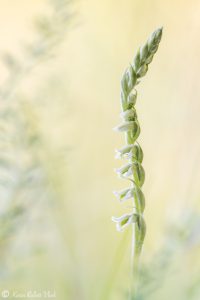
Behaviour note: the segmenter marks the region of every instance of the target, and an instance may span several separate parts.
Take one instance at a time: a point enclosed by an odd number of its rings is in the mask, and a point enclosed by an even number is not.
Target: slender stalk
[[[140,82],[140,78],[147,74],[148,66],[152,60],[154,55],[158,48],[162,35],[162,27],[154,31],[146,43],[138,51],[132,64],[125,70],[121,83],[121,106],[122,110],[121,115],[123,122],[114,129],[125,133],[126,142],[126,146],[118,150],[117,151],[117,158],[123,158],[128,159],[128,163],[124,166],[116,170],[119,176],[128,180],[131,181],[131,187],[119,192],[115,192],[116,195],[121,202],[131,199],[133,204],[131,212],[125,214],[120,217],[113,217],[112,219],[116,224],[118,230],[121,231],[130,224],[132,224],[132,239],[131,262],[131,277],[130,300],[136,299],[138,283],[138,278],[139,262],[146,230],[145,222],[143,216],[145,205],[145,198],[142,189],[145,178],[145,173],[142,165],[143,157],[143,153],[141,148],[137,141],[140,134],[140,127],[135,107],[137,97],[137,93],[135,86]]]
[[[135,229],[135,224],[132,224],[132,238],[131,255],[131,278],[130,295],[130,299],[132,299],[132,295],[136,294],[137,290],[138,278],[138,274],[139,260],[139,256],[136,250],[135,245],[136,236]]]

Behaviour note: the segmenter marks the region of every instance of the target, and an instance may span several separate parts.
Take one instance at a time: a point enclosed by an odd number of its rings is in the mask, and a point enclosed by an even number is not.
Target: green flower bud
[[[135,201],[135,204],[137,209],[140,213],[144,213],[143,212],[145,208],[145,198],[143,193],[141,189],[135,185],[135,186],[132,190],[132,195]]]
[[[122,89],[125,94],[128,94],[129,90],[128,82],[129,80],[127,74],[126,70],[123,76],[121,81],[121,85]]]
[[[134,64],[133,62],[135,72],[137,73],[138,70],[140,66],[141,61],[140,60],[140,51],[139,49],[134,59]]]
[[[146,62],[145,60],[146,64],[150,64],[153,58],[154,54],[150,54],[146,60]]]
[[[121,106],[123,111],[125,111],[126,110],[128,106],[127,99],[127,94],[122,91],[124,90],[121,90],[120,99],[121,97]]]
[[[129,92],[133,89],[135,85],[137,80],[137,76],[132,66],[133,65],[130,65],[127,71],[128,78],[129,80],[129,85],[128,83],[129,88]]]
[[[136,162],[134,162],[132,166],[133,179],[136,185],[140,187],[143,185],[145,178],[145,174],[144,169],[140,163]]]
[[[133,122],[132,130],[127,131],[129,130],[127,130],[126,136],[126,140],[128,144],[133,144],[136,140],[140,134],[140,127],[138,122],[136,121],[131,121],[129,122]]]
[[[158,45],[160,41],[162,37],[162,36],[163,27],[160,28],[155,31],[155,41]]]
[[[147,64],[143,64],[139,69],[137,73],[138,78],[139,77],[142,77],[147,73],[148,69],[148,65]]]
[[[153,33],[149,39],[147,43],[148,44],[148,48],[151,53],[155,53],[157,51],[159,43],[161,39],[162,35],[162,28],[160,28],[155,31]]]
[[[131,64],[128,69],[125,72],[122,78],[121,85],[123,92],[128,95],[134,87],[136,83],[137,79],[137,76]]]
[[[127,99],[128,107],[129,109],[133,107],[134,105],[135,107],[137,96],[137,91],[136,90],[132,90],[129,94]]]
[[[142,63],[146,62],[146,58],[148,57],[149,52],[148,48],[148,44],[145,44],[140,50],[140,55],[141,63]]]
[[[140,253],[144,240],[146,233],[146,224],[143,217],[141,216],[143,215],[138,215],[137,222],[136,221],[137,227],[137,234],[138,232],[137,236],[138,238],[136,242],[136,248],[139,253]]]
[[[152,45],[151,51],[154,55],[156,51],[157,51],[158,47],[158,46],[156,43],[153,47]]]
[[[141,163],[142,163],[143,157],[143,153],[142,149],[138,143],[135,143],[129,152],[128,154],[127,152],[127,158],[133,159],[131,160],[133,161],[137,161]]]

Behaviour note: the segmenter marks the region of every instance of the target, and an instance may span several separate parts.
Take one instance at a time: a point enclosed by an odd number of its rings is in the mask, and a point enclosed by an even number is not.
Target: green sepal
[[[128,107],[127,108],[129,109],[135,106],[137,97],[137,92],[136,90],[132,90],[129,94],[127,98],[127,103]],[[137,82],[136,83],[137,85]]]
[[[144,169],[140,163],[136,162],[135,161],[132,165],[132,167],[133,179],[137,186],[141,187],[144,183],[145,177],[145,173]]]
[[[147,64],[143,64],[139,69],[137,73],[138,78],[145,76],[146,72],[147,74],[148,69],[148,65]]]
[[[126,137],[127,144],[134,144],[135,140],[136,141],[140,134],[140,127],[138,121],[130,121],[133,122],[132,130],[127,131],[129,130],[127,130]]]
[[[136,234],[137,238],[135,242],[136,244],[136,248],[137,254],[140,254],[146,233],[146,224],[142,215],[140,214],[137,215],[136,230]]]
[[[134,67],[136,74],[138,70],[139,69],[141,61],[140,63],[140,49],[139,49],[134,59]]]

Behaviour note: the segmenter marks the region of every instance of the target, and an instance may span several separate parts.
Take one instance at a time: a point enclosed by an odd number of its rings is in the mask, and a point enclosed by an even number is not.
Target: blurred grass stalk
[[[14,95],[16,89],[19,88],[20,82],[26,75],[30,74],[30,71],[34,68],[39,64],[51,58],[54,52],[59,45],[64,39],[67,31],[68,31],[72,18],[74,15],[71,11],[71,1],[67,0],[49,0],[52,10],[52,16],[47,16],[43,15],[37,18],[35,22],[35,26],[38,34],[37,38],[32,44],[28,44],[23,50],[24,56],[23,61],[19,61],[16,57],[14,57],[8,53],[5,54],[3,58],[4,63],[6,64],[9,70],[9,77],[0,90],[0,96],[3,101],[7,100]]]
[[[1,248],[0,263],[2,267],[3,261],[8,254],[15,236],[22,226],[28,219],[34,206],[41,202],[46,201],[51,203],[52,198],[55,203],[54,217],[57,219],[57,223],[61,234],[65,240],[74,235],[67,234],[65,229],[70,220],[65,218],[65,199],[66,195],[62,188],[65,184],[66,179],[62,172],[63,161],[61,162],[56,153],[52,153],[48,146],[40,127],[38,115],[30,101],[20,93],[20,85],[24,78],[30,75],[31,71],[39,65],[48,61],[54,54],[58,46],[63,42],[66,33],[69,29],[73,15],[71,11],[71,1],[65,0],[50,0],[51,16],[42,16],[36,20],[37,38],[33,43],[26,46],[22,51],[23,55],[22,59],[13,56],[8,53],[4,55],[3,60],[9,70],[9,75],[5,83],[1,86],[0,91],[1,106],[0,115],[1,116],[0,163],[1,199],[4,199],[5,205],[1,206],[0,217],[0,244]],[[74,259],[74,250],[72,240],[68,244],[68,249],[71,254],[72,264]],[[54,165],[56,163],[56,174]],[[57,206],[59,206],[59,216],[58,210]],[[69,291],[72,288],[68,286]],[[73,276],[76,276],[75,271]]]

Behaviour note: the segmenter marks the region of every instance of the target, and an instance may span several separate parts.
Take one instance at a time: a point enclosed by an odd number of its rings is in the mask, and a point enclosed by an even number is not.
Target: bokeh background
[[[110,300],[126,299],[129,287],[130,259],[130,232],[117,233],[110,216],[123,214],[130,209],[130,203],[120,205],[111,192],[127,186],[126,182],[119,180],[113,170],[124,162],[114,160],[114,149],[124,145],[123,136],[112,131],[113,127],[119,123],[120,103],[120,79],[126,66],[131,62],[138,47],[144,43],[151,32],[160,26],[164,26],[163,39],[147,74],[138,87],[137,110],[142,130],[139,140],[144,152],[146,211],[147,233],[143,249],[140,299],[164,299],[198,300],[200,296],[199,286],[200,280],[199,250],[200,234],[199,204],[200,196],[200,142],[199,135],[200,89],[199,85],[200,19],[200,2],[196,0],[187,1],[133,0],[81,0],[77,1],[53,0],[18,0],[12,1],[0,0],[0,48],[1,56],[0,81],[1,85],[0,120],[0,191],[1,195],[0,222],[0,289],[23,293],[31,291],[56,293],[56,299],[63,300]]]

